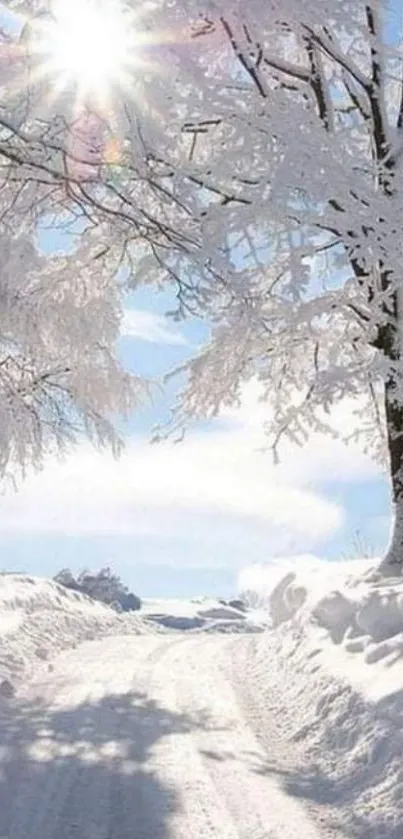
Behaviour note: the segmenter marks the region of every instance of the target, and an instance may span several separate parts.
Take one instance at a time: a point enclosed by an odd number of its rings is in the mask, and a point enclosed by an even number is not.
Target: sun
[[[35,30],[35,49],[41,68],[41,73],[61,90],[74,85],[79,99],[91,98],[100,101],[106,99],[114,88],[127,88],[135,72],[141,66],[141,32],[136,38],[136,21],[119,0],[55,0],[51,11],[37,20]]]
[[[117,5],[110,2],[102,4],[80,0],[80,6],[72,0],[59,0],[55,8],[55,25],[50,33],[50,62],[54,71],[71,76],[80,84],[89,88],[117,79],[122,75],[130,58],[130,48],[134,46],[130,41],[123,14]]]

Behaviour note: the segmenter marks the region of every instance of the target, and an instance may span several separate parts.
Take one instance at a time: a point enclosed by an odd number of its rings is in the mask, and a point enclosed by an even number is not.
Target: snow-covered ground
[[[264,591],[259,591],[261,613],[251,612],[242,618],[232,606],[203,598],[187,601],[146,601],[141,614],[119,617],[106,607],[45,580],[19,576],[0,577],[0,678],[9,677],[15,691],[0,693],[0,835],[12,839],[133,839],[281,839],[403,839],[403,581],[381,579],[370,562],[327,564],[312,561],[266,570]],[[250,626],[261,626],[262,620],[268,621],[265,632],[250,632]]]
[[[182,598],[156,599],[144,599],[140,615],[158,626],[177,631],[227,632],[231,633],[242,632],[258,632],[263,630],[267,619],[261,612],[258,620],[256,610],[252,609],[247,611],[237,608],[225,602],[206,597],[199,597],[191,599]]]
[[[324,811],[328,822],[343,829],[346,836],[361,839],[401,839],[403,835],[403,579],[380,578],[373,560],[335,563],[306,562],[255,570],[255,580],[263,579],[256,587],[255,598],[269,613],[272,627],[266,635],[251,639],[251,653],[245,665],[248,685],[252,687],[250,701],[260,706],[271,703],[282,743],[294,744],[296,767],[282,766],[284,787]]]
[[[140,613],[117,614],[107,606],[57,584],[50,580],[19,574],[0,574],[0,695],[2,683],[6,680],[15,688],[38,669],[40,663],[47,668],[52,666],[52,660],[60,651],[74,647],[85,641],[113,635],[153,634],[171,630],[195,630],[229,632],[261,631],[261,627],[253,623],[253,610],[247,616],[214,600],[203,598],[191,600],[146,600]]]
[[[119,615],[105,605],[56,584],[49,580],[25,575],[9,574],[0,574],[0,694],[2,683],[6,680],[15,688],[37,670],[40,663],[45,667],[52,666],[50,662],[60,651],[77,646],[81,642],[110,635],[148,633],[153,631],[152,625],[142,621],[136,614]]]
[[[269,712],[255,716],[243,701],[242,665],[248,657],[248,642],[257,636],[192,633],[174,633],[126,638],[108,638],[83,645],[57,657],[52,674],[42,674],[22,688],[14,699],[0,704],[0,722],[3,738],[0,753],[0,836],[13,839],[190,839],[324,839],[326,835],[316,823],[314,810],[282,789],[282,781],[269,773],[270,760],[276,760],[277,747],[274,737],[269,752],[259,740],[259,730],[272,731]]]

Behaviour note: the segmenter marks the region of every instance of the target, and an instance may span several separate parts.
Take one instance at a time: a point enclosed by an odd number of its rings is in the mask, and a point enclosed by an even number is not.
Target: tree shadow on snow
[[[141,693],[132,692],[127,694],[109,695],[97,701],[88,701],[71,709],[52,707],[38,700],[28,703],[18,699],[0,703],[0,837],[6,839],[166,839],[170,817],[180,806],[175,790],[165,788],[154,772],[148,768],[151,751],[158,741],[174,733],[185,733],[198,724],[184,716],[164,709]]]

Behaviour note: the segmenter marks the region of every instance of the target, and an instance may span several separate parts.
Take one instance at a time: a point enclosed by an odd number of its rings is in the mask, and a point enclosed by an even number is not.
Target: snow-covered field
[[[181,598],[159,599],[144,599],[140,615],[158,626],[173,630],[181,631],[226,632],[234,633],[257,632],[262,631],[267,621],[267,616],[257,615],[256,610],[251,609],[246,612],[221,601],[206,597],[201,597],[190,599]]]
[[[311,562],[267,569],[259,617],[255,611],[242,618],[232,606],[203,598],[192,600],[146,601],[140,614],[122,617],[76,593],[67,591],[46,580],[12,575],[0,577],[0,677],[10,679],[14,692],[0,694],[0,836],[9,839],[132,839],[327,839],[403,839],[403,581],[379,579],[371,562],[326,564]],[[262,619],[268,620],[265,632],[250,632],[253,625],[261,630]]]

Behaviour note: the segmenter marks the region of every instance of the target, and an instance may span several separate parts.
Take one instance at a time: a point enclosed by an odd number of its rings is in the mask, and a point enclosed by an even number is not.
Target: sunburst
[[[118,90],[134,96],[137,76],[146,68],[151,69],[147,48],[157,41],[159,36],[153,39],[141,25],[143,21],[140,13],[135,13],[119,0],[55,0],[50,11],[36,16],[29,24],[29,47],[34,61],[37,80],[45,80],[49,85],[49,95],[55,98],[67,90],[73,91],[78,103],[107,108]]]
[[[163,91],[166,79],[169,85],[172,76],[168,69],[192,42],[191,27],[176,21],[169,25],[157,0],[43,0],[46,5],[42,10],[26,17],[14,13],[13,27],[0,46],[0,58],[7,84],[2,92],[11,109],[26,101],[27,118],[31,121],[37,119],[37,126],[48,125],[46,136],[53,125],[57,144],[62,136],[66,154],[64,163],[71,180],[98,180],[102,166],[116,178],[124,176],[130,154],[130,143],[126,143],[128,126],[152,123],[160,129],[169,116]],[[165,17],[165,23],[161,29],[161,20]]]
[[[79,177],[91,174],[101,162],[116,165],[121,160],[119,116],[123,105],[133,104],[138,112],[160,122],[158,110],[153,104],[152,84],[148,80],[165,73],[164,48],[187,40],[183,33],[157,29],[149,18],[150,3],[123,0],[52,0],[47,8],[24,22],[19,44],[22,60],[28,59],[28,76],[22,71],[15,74],[14,92],[18,96],[29,86],[36,94],[30,98],[30,104],[48,119],[54,114],[62,114],[68,123],[70,164],[75,174],[80,165],[73,158],[89,159]]]

